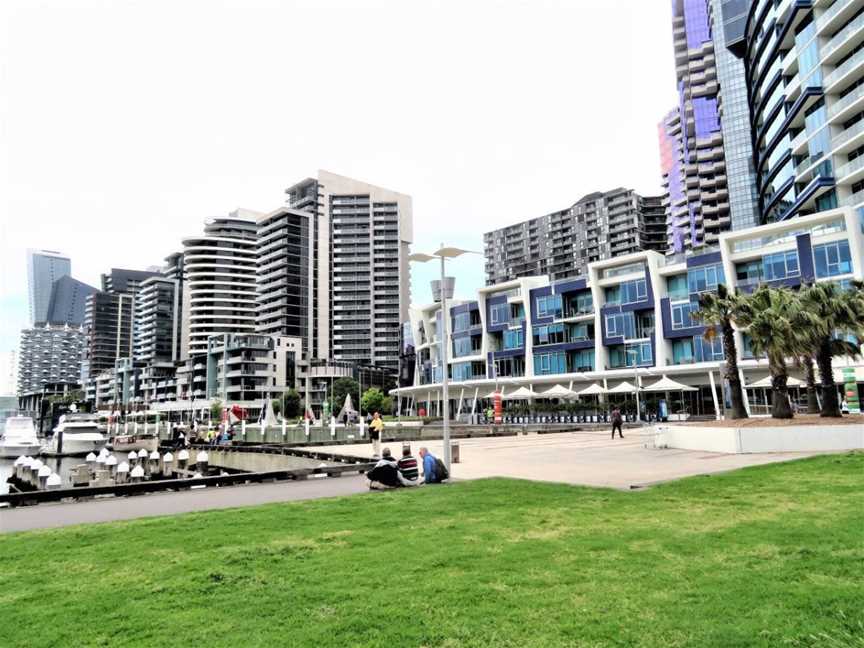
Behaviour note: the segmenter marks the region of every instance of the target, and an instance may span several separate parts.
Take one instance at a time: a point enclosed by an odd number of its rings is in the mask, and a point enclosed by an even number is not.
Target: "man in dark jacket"
[[[616,428],[620,438],[624,439],[623,438],[622,428],[623,420],[621,412],[619,408],[615,407],[611,413],[612,431],[612,439],[614,440],[615,436]]]
[[[412,456],[410,445],[403,446],[403,456],[398,460],[397,464],[398,468],[404,479],[410,482],[414,485],[418,484],[419,472],[417,459]]]

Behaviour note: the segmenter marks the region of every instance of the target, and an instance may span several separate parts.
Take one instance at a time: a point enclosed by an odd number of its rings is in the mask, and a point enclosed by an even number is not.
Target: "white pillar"
[[[138,423],[137,419],[136,419],[133,424],[133,432],[136,436],[138,433]]]
[[[148,433],[148,421],[145,417],[143,429],[144,431],[144,435],[147,435]]]
[[[287,431],[286,428],[287,422],[283,415],[281,425],[281,430],[283,439],[283,443],[287,435]]]
[[[304,422],[305,434],[307,438],[310,436],[310,421],[307,415],[305,418],[304,416]]]
[[[713,374],[713,371],[709,371],[709,378],[711,391],[713,402],[715,409],[716,419],[720,421],[721,417],[715,387],[715,382]]]
[[[362,415],[358,415],[359,423],[359,436],[360,438],[364,438],[365,434],[365,423],[363,418]]]
[[[745,385],[743,371],[739,364],[738,369],[738,374],[741,387],[742,394],[744,406],[748,417],[751,415],[749,400]],[[818,391],[817,396],[818,398]]]
[[[461,414],[463,404],[464,394],[465,391],[463,386],[460,392],[459,403],[458,402],[457,413],[457,420]]]
[[[335,417],[331,415],[330,424],[329,424],[331,436],[333,438],[335,438],[336,434],[336,421]]]
[[[241,432],[244,442],[246,438],[246,421],[244,418],[241,422]]]

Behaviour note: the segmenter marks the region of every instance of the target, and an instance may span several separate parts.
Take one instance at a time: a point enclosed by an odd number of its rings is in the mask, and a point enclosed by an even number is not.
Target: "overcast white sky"
[[[432,250],[441,242],[482,251],[482,232],[563,208],[588,192],[627,185],[647,194],[661,192],[656,124],[676,102],[669,0],[389,1],[3,0],[0,4],[0,234],[0,352],[16,347],[19,329],[27,324],[25,250],[29,247],[57,249],[71,256],[74,277],[92,284],[110,267],[145,268],[179,248],[181,237],[200,232],[204,218],[244,207],[267,212],[284,201],[283,188],[323,168],[413,195],[416,251]],[[482,257],[453,262],[458,294],[468,296],[483,282]],[[414,271],[414,298],[427,302],[430,267]]]

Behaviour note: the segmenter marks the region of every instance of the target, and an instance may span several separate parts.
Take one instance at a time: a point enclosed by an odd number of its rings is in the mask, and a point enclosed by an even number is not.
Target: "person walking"
[[[370,433],[370,437],[373,443],[373,457],[380,457],[380,449],[381,437],[384,427],[384,423],[379,414],[376,410],[369,425]]]
[[[612,433],[612,438],[614,441],[616,428],[618,432],[619,437],[623,439],[622,426],[623,422],[622,415],[620,410],[617,406],[611,411]]]

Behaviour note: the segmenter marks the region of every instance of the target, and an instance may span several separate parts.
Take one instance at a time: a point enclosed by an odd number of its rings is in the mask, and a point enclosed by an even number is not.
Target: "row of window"
[[[640,339],[649,337],[653,333],[654,325],[654,316],[653,312],[646,312],[637,314],[633,312],[624,312],[626,313],[607,314],[605,319],[607,337],[617,337],[621,336],[625,339]]]
[[[642,366],[648,366],[653,365],[653,352],[650,342],[640,342],[640,343],[620,345],[609,348],[610,366],[612,369],[618,368]]]
[[[593,350],[581,350],[574,352],[559,352],[538,354],[534,355],[534,375],[545,375],[593,371],[595,367],[595,358]]]
[[[640,279],[622,283],[617,286],[605,288],[605,304],[622,305],[641,302],[647,300],[647,283],[645,279]]]

